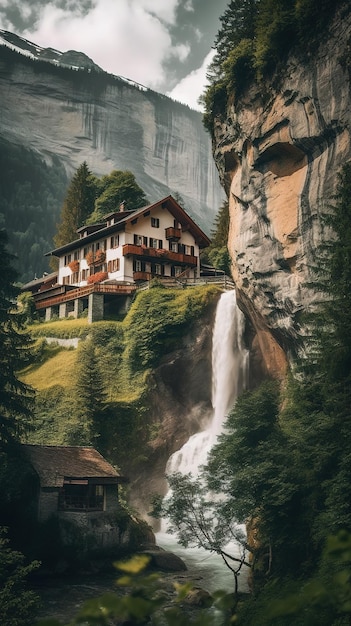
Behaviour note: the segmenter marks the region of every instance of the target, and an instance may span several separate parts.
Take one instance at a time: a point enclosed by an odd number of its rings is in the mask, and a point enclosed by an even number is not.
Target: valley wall
[[[224,197],[212,157],[210,138],[202,127],[202,114],[159,94],[137,87],[106,73],[98,72],[76,71],[28,59],[0,45],[0,83],[1,95],[0,137],[14,145],[30,149],[50,166],[57,160],[62,163],[69,179],[84,159],[94,174],[101,176],[117,169],[132,171],[151,202],[172,193],[180,193],[189,212],[208,233],[214,217]]]
[[[338,13],[326,38],[322,41],[316,54],[301,57],[290,56],[285,66],[265,85],[253,84],[240,99],[230,98],[225,114],[215,119],[213,142],[214,158],[229,201],[230,213],[229,249],[232,261],[232,270],[239,294],[241,305],[251,320],[256,332],[254,344],[261,346],[267,373],[280,376],[285,371],[286,359],[294,356],[303,332],[301,314],[312,311],[318,297],[309,284],[313,278],[312,269],[319,264],[318,246],[330,235],[323,227],[322,216],[327,212],[336,189],[338,173],[343,164],[351,158],[350,128],[351,124],[349,48],[351,39],[351,14]]]

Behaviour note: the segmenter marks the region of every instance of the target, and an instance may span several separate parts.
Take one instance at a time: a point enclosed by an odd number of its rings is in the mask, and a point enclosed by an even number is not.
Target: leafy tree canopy
[[[145,194],[136,181],[134,174],[128,171],[113,170],[110,174],[102,177],[98,184],[98,196],[95,203],[95,208],[88,220],[89,224],[101,220],[106,214],[117,211],[123,202],[125,210],[132,209],[136,209],[146,205],[147,201]]]

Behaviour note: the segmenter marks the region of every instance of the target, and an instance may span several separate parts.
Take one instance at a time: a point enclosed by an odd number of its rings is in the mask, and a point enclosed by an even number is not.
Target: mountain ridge
[[[4,179],[0,184],[0,189],[3,199],[1,223],[9,233],[12,252],[18,254],[21,279],[25,282],[48,270],[43,255],[51,246],[65,191],[76,169],[85,161],[96,176],[108,174],[114,169],[131,171],[151,202],[170,194],[180,194],[184,202],[184,207],[205,232],[209,233],[216,213],[225,198],[212,156],[211,139],[204,129],[201,114],[161,94],[130,83],[126,79],[89,68],[77,69],[26,56],[3,44],[0,48],[0,86],[2,93],[2,115],[0,121],[0,148],[3,155]],[[55,169],[55,187],[46,192],[49,201],[42,199],[42,191],[31,196],[35,179],[48,178],[47,186]],[[27,177],[23,178],[23,151],[29,168],[35,169]],[[13,215],[20,208],[24,220],[14,220]],[[35,217],[31,216],[28,205],[35,207]],[[11,161],[11,152],[16,152],[15,165]]]

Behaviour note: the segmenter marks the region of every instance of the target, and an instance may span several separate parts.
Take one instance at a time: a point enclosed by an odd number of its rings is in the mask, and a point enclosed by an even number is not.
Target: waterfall
[[[222,293],[217,306],[212,336],[212,417],[204,430],[190,437],[180,450],[176,452],[169,458],[166,468],[166,475],[176,472],[191,473],[193,477],[199,477],[201,466],[206,463],[209,451],[215,443],[218,436],[222,431],[227,414],[234,404],[236,399],[242,390],[247,386],[248,364],[248,352],[245,348],[243,340],[244,328],[244,316],[237,305],[235,290]],[[178,554],[186,563],[189,570],[196,576],[203,578],[202,586],[211,592],[220,589],[232,591],[233,585],[232,577],[228,575],[228,570],[218,554],[211,553],[202,548],[181,548],[174,537],[166,533],[167,527],[167,520],[163,519],[161,523],[161,530],[157,535],[159,545]],[[247,568],[243,567],[239,588],[243,591],[248,590],[247,575]],[[237,544],[229,543],[226,547],[231,553],[240,556]]]
[[[212,337],[212,404],[213,410],[212,417],[206,429],[190,437],[180,450],[174,453],[168,461],[166,468],[166,475],[176,472],[191,473],[194,477],[198,476],[201,466],[205,464],[209,452],[222,430],[227,413],[233,406],[238,395],[245,387],[247,382],[248,354],[243,342],[244,316],[237,305],[235,290],[223,292],[217,306]]]

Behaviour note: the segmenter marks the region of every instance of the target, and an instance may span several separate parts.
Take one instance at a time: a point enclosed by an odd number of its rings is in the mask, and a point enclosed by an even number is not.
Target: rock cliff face
[[[265,367],[269,373],[280,374],[284,368],[284,353],[289,355],[301,331],[299,320],[302,311],[311,310],[316,298],[314,291],[308,287],[312,266],[319,263],[317,248],[324,236],[320,217],[327,211],[336,187],[337,173],[345,162],[351,158],[350,130],[351,118],[350,96],[349,49],[351,33],[351,14],[345,17],[338,14],[315,55],[301,59],[290,57],[283,71],[274,76],[263,94],[257,85],[252,85],[238,103],[228,105],[225,117],[215,121],[214,156],[230,204],[230,225],[229,246],[233,267],[233,273],[243,306],[249,315],[257,332],[255,340],[266,355]]]
[[[0,143],[4,140],[16,146],[22,146],[43,158],[49,166],[58,158],[69,178],[85,159],[93,172],[98,175],[108,174],[113,169],[131,170],[150,201],[179,191],[188,210],[203,228],[209,231],[215,214],[224,197],[212,157],[210,139],[203,129],[201,114],[152,91],[140,88],[106,73],[88,70],[78,71],[25,57],[0,45],[0,84],[1,94]]]
[[[125,470],[133,486],[130,495],[132,505],[146,517],[154,494],[166,494],[168,487],[165,477],[167,461],[174,452],[180,449],[190,436],[202,430],[213,414],[212,399],[212,332],[218,298],[215,298],[191,334],[184,335],[177,351],[168,354],[154,371],[150,383],[150,400],[149,422],[159,425],[155,436],[149,443],[145,462],[133,463],[133,459]],[[154,519],[149,519],[152,525],[157,526]]]
[[[59,74],[56,68],[48,64],[38,72],[35,61],[23,63],[19,60],[12,64],[0,62],[0,85],[2,96],[2,112],[0,124],[0,132],[6,139],[30,149],[41,155],[50,163],[55,155],[60,158],[69,176],[85,160],[96,175],[108,174],[112,169],[129,169],[135,174],[138,182],[151,200],[178,190],[185,201],[203,223],[211,223],[220,198],[220,186],[211,157],[210,142],[202,127],[201,114],[157,94],[139,89],[116,79],[103,83],[102,75],[85,75],[84,84],[80,80],[79,73],[72,70]]]

